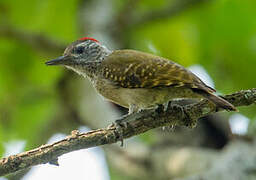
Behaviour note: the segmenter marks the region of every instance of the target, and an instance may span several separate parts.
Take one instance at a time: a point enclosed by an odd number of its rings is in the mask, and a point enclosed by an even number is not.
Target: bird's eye
[[[84,47],[83,46],[79,46],[75,48],[74,51],[76,54],[82,54],[84,51]]]

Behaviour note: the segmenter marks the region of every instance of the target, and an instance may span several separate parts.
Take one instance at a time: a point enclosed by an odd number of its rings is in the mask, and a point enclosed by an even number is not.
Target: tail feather
[[[218,96],[208,92],[206,92],[203,90],[196,89],[198,90],[194,91],[198,93],[212,102],[218,107],[224,109],[228,111],[239,111],[233,106],[235,105],[233,105],[226,100],[221,97]]]

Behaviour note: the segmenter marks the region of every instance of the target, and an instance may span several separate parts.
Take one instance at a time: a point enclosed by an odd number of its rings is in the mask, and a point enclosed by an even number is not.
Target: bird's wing
[[[133,50],[116,50],[102,61],[102,70],[104,78],[105,78],[122,87],[127,88],[148,88],[161,87],[172,86],[179,87],[186,86],[192,88],[200,89],[209,92],[214,92],[215,90],[211,88],[206,85],[196,76],[192,73],[181,66],[169,60],[156,56],[150,54],[137,51]]]

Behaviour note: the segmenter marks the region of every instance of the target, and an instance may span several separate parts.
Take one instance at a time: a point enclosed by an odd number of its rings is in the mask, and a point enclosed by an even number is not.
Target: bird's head
[[[61,56],[55,59],[46,62],[46,65],[64,65],[71,68],[76,69],[86,65],[91,62],[95,62],[103,60],[105,56],[111,53],[111,51],[106,48],[106,47],[102,45],[95,39],[87,37],[84,37],[70,44],[65,50],[63,56]]]

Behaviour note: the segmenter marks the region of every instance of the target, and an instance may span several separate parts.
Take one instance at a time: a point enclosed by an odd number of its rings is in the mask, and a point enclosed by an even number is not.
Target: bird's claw
[[[123,120],[119,119],[117,120],[110,125],[110,127],[115,127],[115,131],[116,137],[119,141],[120,140],[121,143],[120,146],[123,147],[123,128],[127,128],[127,124],[128,124],[127,122],[123,122],[121,121]]]
[[[186,121],[185,126],[191,128],[192,128],[196,127],[197,123],[198,122],[189,116],[191,115],[189,115],[184,107],[185,106],[182,106],[177,104],[173,104],[172,102],[171,107],[174,109],[180,109],[178,110],[182,113],[181,114],[182,119],[185,119]]]
[[[156,112],[160,114],[161,113],[166,112],[168,108],[169,102],[162,104],[158,104],[156,110]]]
[[[162,129],[163,131],[167,130],[168,131],[173,131],[174,129],[174,125],[169,125],[171,126],[163,126]]]
[[[181,112],[181,116],[183,119],[186,115],[185,111],[183,106],[177,104],[171,103],[172,110],[173,108],[175,110],[176,109],[180,111]]]

